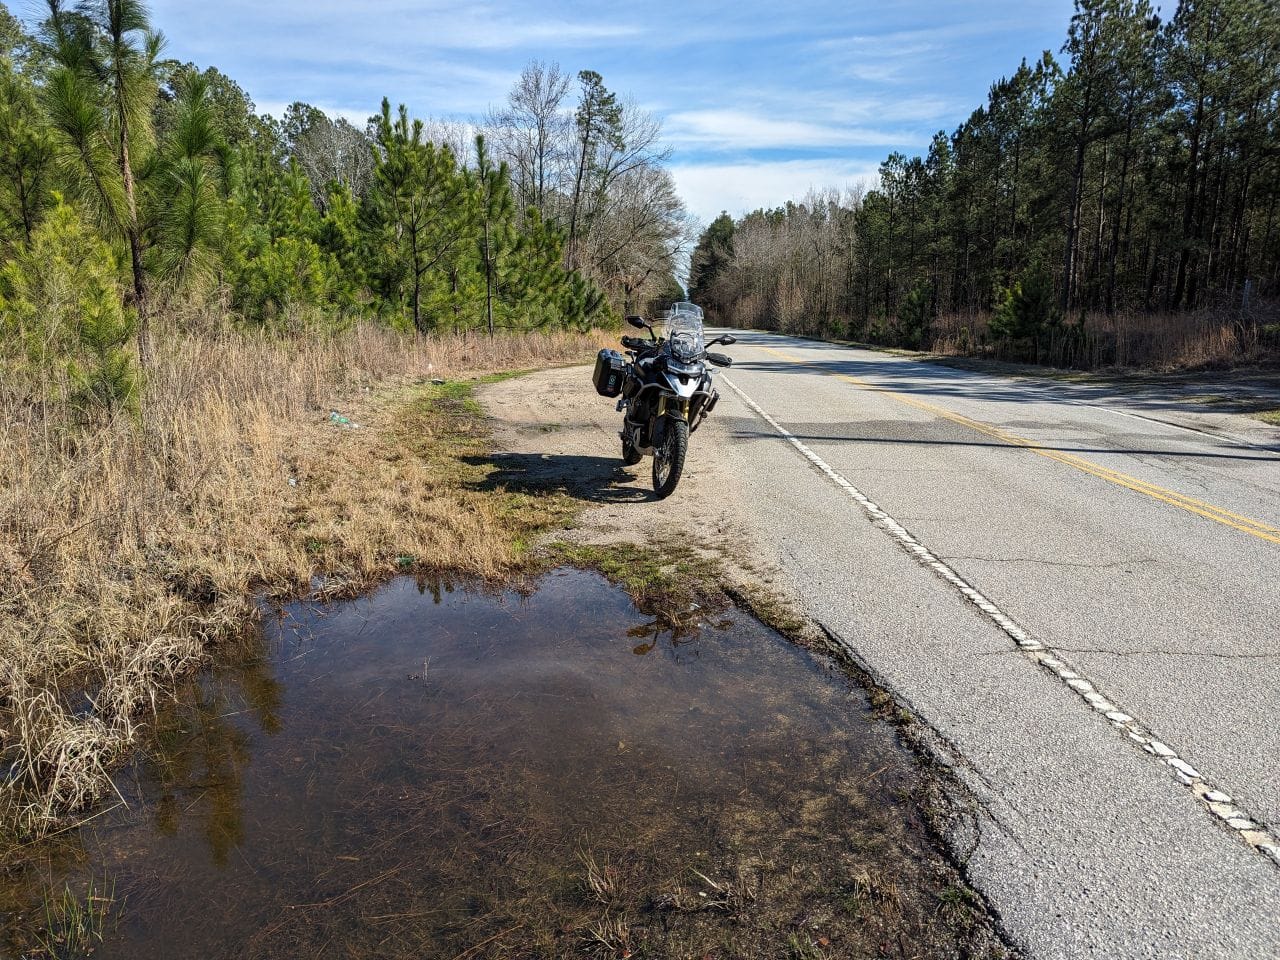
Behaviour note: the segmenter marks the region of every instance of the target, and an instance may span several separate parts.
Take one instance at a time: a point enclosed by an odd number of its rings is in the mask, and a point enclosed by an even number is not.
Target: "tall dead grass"
[[[140,417],[120,416],[91,428],[71,424],[18,369],[0,369],[0,747],[0,837],[39,836],[110,786],[109,772],[138,736],[138,726],[181,673],[201,661],[212,642],[240,628],[254,613],[255,594],[289,595],[307,589],[317,575],[326,575],[325,589],[349,589],[398,567],[440,567],[491,576],[513,561],[509,539],[511,504],[458,488],[455,467],[432,453],[430,432],[442,426],[389,387],[587,359],[600,335],[554,333],[486,338],[451,336],[410,339],[367,326],[324,340],[285,340],[225,333],[159,337]],[[329,411],[338,410],[358,427],[331,420]]]
[[[1249,317],[1206,311],[1154,315],[1125,313],[1085,315],[1082,323],[1068,323],[1047,334],[1038,345],[997,341],[989,331],[989,315],[948,315],[933,323],[934,352],[957,356],[988,356],[1005,360],[1023,360],[1079,369],[1134,368],[1163,371],[1209,368],[1215,369],[1280,360],[1280,309],[1274,306]]]

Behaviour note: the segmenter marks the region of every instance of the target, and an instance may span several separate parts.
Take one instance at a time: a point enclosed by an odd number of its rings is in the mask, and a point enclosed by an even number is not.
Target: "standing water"
[[[14,955],[73,955],[75,944],[57,938],[63,890],[82,898],[90,888],[107,905],[91,946],[98,958],[437,957],[747,957],[942,956],[963,954],[981,924],[945,864],[930,846],[910,799],[920,773],[841,671],[739,613],[681,636],[666,632],[596,574],[565,569],[546,576],[532,595],[456,590],[403,578],[360,600],[327,607],[299,604],[285,609],[232,659],[194,681],[159,719],[153,744],[117,784],[128,804],[104,813],[35,867],[0,902],[25,904],[3,918]]]

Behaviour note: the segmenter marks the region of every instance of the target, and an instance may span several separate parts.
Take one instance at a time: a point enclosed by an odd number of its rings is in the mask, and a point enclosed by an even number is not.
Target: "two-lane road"
[[[982,810],[968,869],[1015,939],[1035,957],[1280,957],[1280,756],[1280,452],[1133,416],[1124,407],[1086,403],[1067,386],[1020,383],[827,344],[743,331],[712,425],[738,479],[750,525],[813,616],[835,634],[939,735]]]

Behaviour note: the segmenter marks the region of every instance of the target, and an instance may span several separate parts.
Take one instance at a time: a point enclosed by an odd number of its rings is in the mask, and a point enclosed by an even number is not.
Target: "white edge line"
[[[1097,689],[1096,685],[1076,672],[1055,650],[1033,637],[950,566],[934,554],[911,533],[767,413],[726,375],[720,378],[752,410],[834,484],[859,505],[875,525],[890,535],[907,553],[953,587],[1017,644],[1017,648],[1061,681],[1086,704],[1172,772],[1177,780],[1189,789],[1207,811],[1275,865],[1280,867],[1280,840],[1234,802],[1230,795],[1220,790],[1140,722]]]

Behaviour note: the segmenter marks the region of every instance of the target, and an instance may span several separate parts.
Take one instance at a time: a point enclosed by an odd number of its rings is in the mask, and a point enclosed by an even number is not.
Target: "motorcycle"
[[[736,338],[726,334],[706,343],[703,331],[703,311],[693,303],[676,302],[662,320],[652,323],[639,316],[627,316],[626,323],[648,332],[649,340],[625,335],[620,339],[627,352],[625,358],[615,350],[600,350],[592,378],[599,395],[618,398],[617,410],[624,413],[621,435],[623,464],[633,466],[646,456],[653,457],[652,476],[655,495],[662,500],[675,491],[683,470],[689,438],[713,410],[720,396],[713,384],[711,366],[729,368],[733,360],[724,354],[708,352],[708,346],[735,344]]]

